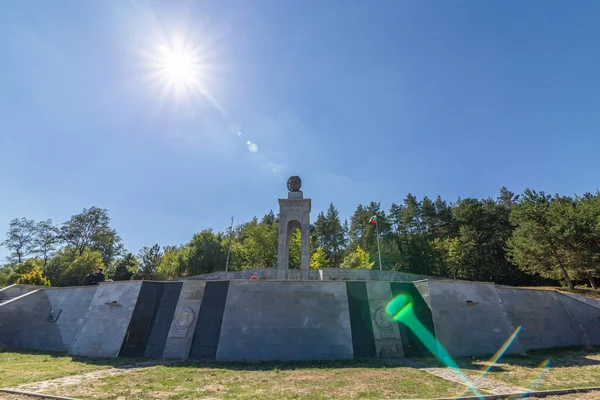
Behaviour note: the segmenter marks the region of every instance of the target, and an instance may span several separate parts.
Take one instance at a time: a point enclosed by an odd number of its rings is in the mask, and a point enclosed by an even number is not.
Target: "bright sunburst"
[[[197,75],[199,72],[199,60],[194,59],[193,55],[184,49],[175,50],[165,45],[160,45],[159,49],[163,57],[161,61],[162,67],[165,77],[173,83],[177,83],[180,82],[189,84],[197,81]]]

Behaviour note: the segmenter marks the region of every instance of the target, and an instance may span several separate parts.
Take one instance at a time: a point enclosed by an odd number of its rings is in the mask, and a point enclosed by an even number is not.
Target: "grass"
[[[127,399],[131,398],[160,399],[357,399],[454,397],[463,391],[463,385],[442,379],[417,369],[379,359],[345,361],[266,363],[257,364],[206,362],[183,362],[154,366],[136,370],[120,370],[117,374],[82,381],[75,384],[50,387],[43,393],[86,399]],[[559,349],[550,351],[531,352],[529,356],[507,356],[490,371],[486,378],[519,387],[530,387],[529,382],[539,371],[538,365],[550,357],[552,363],[535,389],[542,390],[600,386],[600,353],[586,353],[580,350]],[[0,386],[5,387],[71,375],[133,363],[134,360],[89,358],[73,358],[62,354],[22,353],[0,353]],[[487,365],[484,359],[457,359],[464,373],[474,379],[478,376],[478,370]],[[600,392],[575,396],[579,399],[600,398]],[[1,394],[0,398],[9,398]]]
[[[0,352],[0,387],[13,387],[20,384],[35,382],[63,377],[127,364],[133,361],[129,359],[115,359],[68,356],[60,353],[45,353],[30,351],[24,351],[22,352]]]
[[[46,393],[86,399],[118,399],[133,398],[156,399],[368,399],[395,398],[427,398],[456,395],[464,390],[462,385],[439,378],[413,368],[403,367],[378,359],[326,362],[271,363],[251,364],[207,362],[183,362],[175,364],[150,367],[118,376],[112,376],[94,380],[93,385],[77,385],[53,389]]]
[[[541,362],[551,359],[550,367],[545,369],[541,378],[536,386],[536,390],[545,390],[600,386],[600,353],[586,353],[582,350],[564,349],[558,349],[550,351],[531,351],[528,356],[507,356],[494,366],[487,376],[490,379],[507,383],[515,386],[527,388],[531,387],[539,375]],[[460,367],[466,369],[466,374],[473,377],[477,375],[476,369],[489,365],[485,360],[469,360],[463,359],[458,362]],[[600,398],[600,392],[595,394]]]

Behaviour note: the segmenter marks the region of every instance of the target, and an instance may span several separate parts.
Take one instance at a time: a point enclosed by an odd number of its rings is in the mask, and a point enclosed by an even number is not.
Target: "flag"
[[[377,224],[377,216],[374,216],[370,218],[368,222],[371,224]]]

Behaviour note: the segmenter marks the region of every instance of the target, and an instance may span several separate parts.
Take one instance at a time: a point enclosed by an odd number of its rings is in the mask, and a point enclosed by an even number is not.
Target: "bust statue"
[[[296,192],[300,191],[301,185],[302,183],[300,177],[296,176],[292,176],[288,179],[287,184],[287,188],[289,192]]]

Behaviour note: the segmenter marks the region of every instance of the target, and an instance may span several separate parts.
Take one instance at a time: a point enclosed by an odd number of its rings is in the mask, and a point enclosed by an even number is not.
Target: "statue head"
[[[301,185],[302,184],[301,180],[299,176],[290,176],[287,182],[287,185],[288,191],[292,192],[296,192],[300,191]]]

